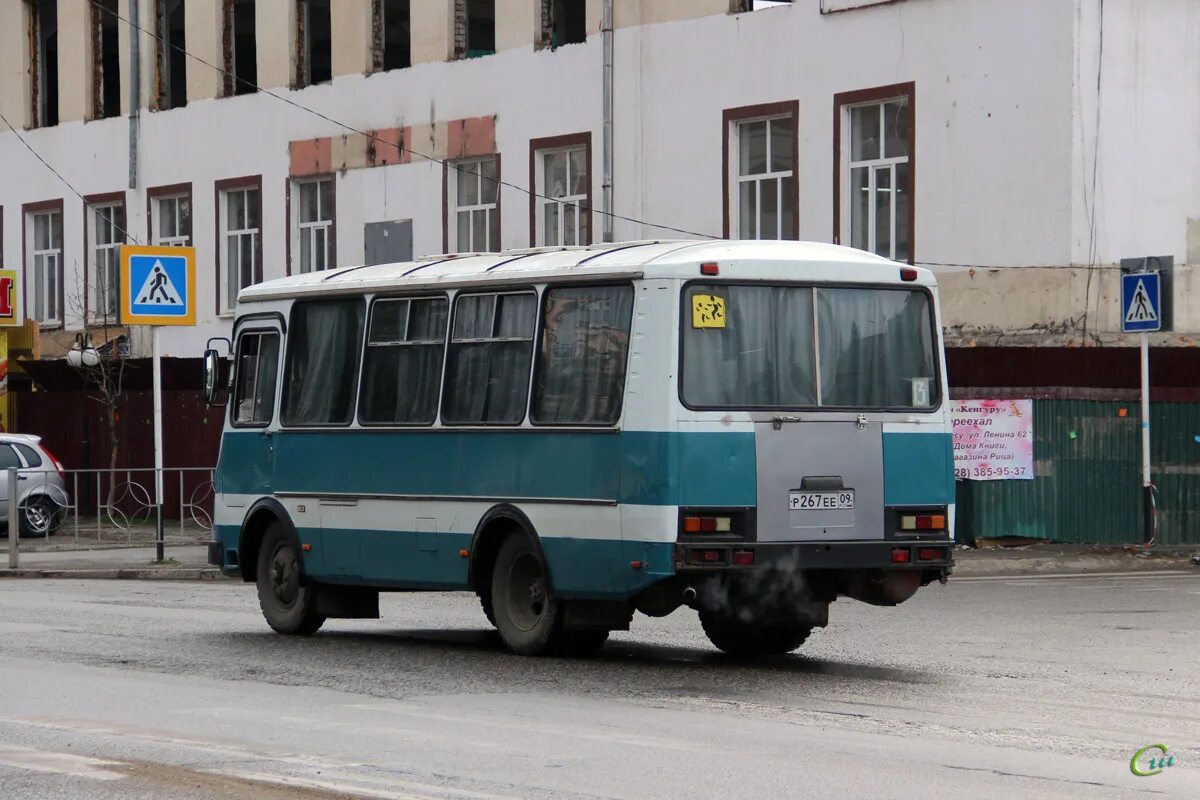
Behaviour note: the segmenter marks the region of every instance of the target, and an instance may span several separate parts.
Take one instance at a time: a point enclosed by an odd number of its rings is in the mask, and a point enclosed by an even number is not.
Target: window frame
[[[311,18],[312,4],[309,0],[294,0],[295,18],[295,79],[292,88],[299,89],[332,83],[336,75],[334,68],[333,47],[333,22],[335,11],[335,0],[328,0],[330,31],[329,77],[318,81],[313,79],[312,74],[313,57],[312,48]]]
[[[275,326],[252,324],[238,330],[235,339],[233,372],[229,395],[229,419],[231,427],[242,429],[265,429],[278,422],[281,397],[280,382],[284,360],[285,338],[280,328]],[[264,423],[247,423],[237,421],[236,393],[241,370],[241,361],[240,357],[242,340],[247,335],[261,335],[270,333],[280,339],[279,358],[276,370],[275,383],[275,391],[270,420]]]
[[[91,323],[120,324],[120,245],[128,242],[129,215],[125,192],[119,191],[110,193],[87,195],[83,199],[84,237],[83,302],[84,317]],[[110,249],[117,248],[117,290],[116,307],[111,314],[101,313],[98,292],[100,276],[96,259],[98,229],[96,215],[100,209],[120,207],[125,220],[124,231],[118,232],[121,241],[105,245]],[[92,301],[96,301],[96,307],[92,307]]]
[[[22,204],[22,304],[26,318],[37,322],[40,330],[64,330],[66,321],[65,307],[65,233],[62,229],[64,218],[64,200],[58,199]],[[35,251],[34,232],[34,216],[45,213],[57,213],[60,227],[60,247],[57,252],[58,286],[58,319],[44,322],[36,317],[36,309],[32,309],[28,302],[33,280],[35,256],[43,251]]]
[[[514,337],[465,340],[459,344],[497,342],[528,341],[530,348],[530,366],[526,380],[526,396],[521,419],[515,422],[447,422],[444,417],[450,349],[454,342],[453,332],[457,317],[459,300],[464,297],[486,295],[496,296],[532,294],[535,299],[535,309],[540,308],[542,289],[538,285],[484,286],[463,287],[453,293],[447,327],[447,334],[442,373],[442,384],[439,395],[438,426],[448,428],[504,428],[515,429],[529,427],[529,411],[536,346],[539,330],[539,314],[535,312],[534,329],[529,340]]]
[[[357,423],[359,394],[361,381],[364,352],[362,345],[367,337],[369,318],[367,314],[370,298],[364,294],[351,294],[296,299],[291,303],[287,313],[287,326],[293,331],[286,338],[284,351],[281,355],[280,364],[280,376],[283,381],[276,398],[278,427],[282,430],[300,431],[309,430],[346,429],[354,427]],[[360,332],[362,341],[357,351],[356,371],[352,381],[351,407],[348,420],[343,423],[308,423],[300,424],[285,422],[282,415],[292,384],[287,378],[295,342],[295,314],[298,307],[306,305],[344,301],[355,300],[363,309],[363,326]]]
[[[574,149],[582,146],[584,150],[585,176],[585,189],[584,200],[587,218],[587,240],[571,245],[553,245],[559,247],[592,245],[594,238],[592,137],[590,131],[531,139],[529,143],[529,185],[534,190],[529,194],[530,232],[530,247],[548,246],[543,244],[545,238],[541,216],[543,204],[551,201],[545,199],[543,170],[540,162],[545,154],[556,151]],[[558,200],[560,206],[569,204]]]
[[[176,47],[171,43],[170,4],[176,0],[154,0],[152,11],[155,17],[154,22],[156,32],[155,39],[155,66],[154,73],[155,87],[154,106],[157,111],[171,110],[186,107],[188,103],[187,78],[187,57],[180,58],[180,62],[184,68],[182,98],[173,98],[171,88],[174,66],[171,61]],[[178,0],[182,4],[178,10],[183,13],[186,19],[186,0]],[[183,48],[187,47],[186,20]]]
[[[191,183],[187,182],[147,188],[147,198],[146,217],[150,243],[155,246],[194,246],[195,236],[195,208]],[[186,242],[163,241],[160,228],[161,220],[159,202],[163,200],[177,200],[187,197],[191,216],[191,227]],[[181,237],[167,237],[172,241]]]
[[[386,0],[371,0],[371,28],[372,32],[370,45],[371,53],[371,68],[368,74],[411,68],[413,64],[412,59],[412,5],[410,1],[409,5],[408,30],[409,35],[408,50],[408,65],[390,67],[386,66],[387,28]]]
[[[261,175],[253,175],[214,181],[214,197],[216,216],[214,227],[214,239],[215,310],[218,318],[227,318],[236,313],[236,302],[228,308],[224,308],[224,302],[229,290],[227,268],[223,258],[223,244],[227,234],[225,197],[228,193],[253,189],[257,190],[257,209],[258,223],[257,236],[254,249],[255,259],[253,284],[263,282],[263,263],[262,259],[264,224],[262,209],[263,204]]]
[[[637,292],[633,281],[612,280],[595,282],[563,281],[541,285],[538,295],[538,316],[534,339],[534,348],[526,414],[526,419],[531,427],[546,429],[564,428],[581,429],[618,430],[622,425],[625,407],[624,402],[629,374],[630,361],[633,353],[633,330],[637,312]],[[545,311],[549,292],[556,289],[583,288],[603,288],[616,286],[629,287],[632,295],[631,312],[628,332],[629,336],[629,345],[626,350],[621,394],[617,414],[613,422],[588,423],[584,422],[537,422],[533,414],[536,382],[543,366],[542,348],[540,344],[545,328]]]
[[[683,282],[678,295],[679,321],[676,333],[678,354],[677,359],[676,395],[681,405],[690,411],[705,412],[743,411],[777,413],[785,411],[808,412],[831,414],[877,413],[934,414],[941,410],[946,401],[938,320],[938,307],[931,287],[917,284],[904,285],[893,283],[864,283],[841,281],[724,280],[720,279],[697,278]],[[684,396],[685,332],[690,314],[686,304],[689,289],[695,285],[721,285],[812,289],[813,295],[813,325],[814,381],[820,383],[820,318],[817,312],[816,291],[823,289],[853,289],[922,292],[929,303],[930,331],[933,354],[934,377],[930,387],[936,390],[937,403],[925,408],[915,408],[911,406],[839,406],[819,404],[801,406],[725,405],[715,406],[690,404]]]
[[[369,299],[364,324],[363,341],[355,399],[356,405],[354,419],[357,425],[364,428],[378,429],[399,428],[407,429],[420,428],[433,428],[441,424],[441,409],[445,386],[445,372],[449,350],[449,341],[452,322],[452,316],[456,293],[444,292],[417,291],[413,293],[375,295]],[[366,357],[375,307],[380,302],[389,302],[442,299],[447,303],[446,326],[442,340],[443,354],[438,383],[438,394],[434,418],[429,422],[372,422],[364,421],[361,416]]]
[[[337,182],[335,172],[288,178],[285,199],[285,212],[288,234],[285,257],[287,275],[298,275],[335,269],[337,264],[336,245]],[[330,196],[329,219],[315,222],[302,222],[301,217],[300,187],[309,184],[318,184],[327,180],[330,185]],[[326,232],[326,266],[321,270],[302,270],[299,261],[303,251],[300,242],[306,231],[310,233],[317,228],[324,228]],[[318,188],[318,207],[320,204],[320,189]],[[297,199],[293,205],[293,195]],[[294,205],[296,214],[292,214]]]
[[[223,3],[221,24],[223,69],[221,97],[229,97],[245,94],[252,94],[258,91],[257,4],[256,0],[228,0]],[[236,6],[240,2],[251,4],[255,21],[254,30],[254,54],[255,64],[253,86],[244,78],[238,78],[237,61],[237,34],[236,25],[237,11]],[[244,84],[248,86],[244,91],[240,90]]]
[[[917,139],[915,102],[916,98],[915,81],[899,83],[834,94],[833,139],[834,150],[833,169],[833,242],[838,245],[851,241],[849,197],[844,195],[843,187],[850,187],[850,148],[843,149],[843,142],[850,140],[850,108],[873,105],[900,99],[907,100],[908,128],[907,155],[908,177],[906,188],[908,193],[908,205],[906,217],[908,238],[908,264],[915,264],[916,154]],[[895,229],[892,233],[892,252],[895,248]]]
[[[443,168],[443,252],[447,254],[473,252],[502,252],[501,206],[503,181],[501,156],[498,152],[444,161]],[[494,203],[468,206],[459,206],[459,200],[457,178],[460,167],[467,164],[480,163],[487,160],[495,160],[497,176],[496,197]],[[463,210],[475,211],[480,210],[489,211],[494,224],[497,242],[497,250],[459,250],[457,219],[458,213]],[[484,180],[480,175],[477,179],[481,188]],[[452,238],[454,249],[450,249]]]
[[[733,223],[736,191],[741,182],[737,173],[739,159],[734,157],[733,147],[740,142],[736,130],[741,124],[766,120],[790,118],[792,135],[792,174],[795,194],[792,213],[793,238],[784,241],[792,241],[800,239],[799,127],[799,100],[782,101],[722,109],[722,210],[723,238],[729,239],[734,227]],[[784,218],[781,212],[780,221]]]

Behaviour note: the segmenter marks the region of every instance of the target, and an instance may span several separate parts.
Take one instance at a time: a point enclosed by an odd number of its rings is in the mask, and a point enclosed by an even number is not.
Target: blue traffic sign
[[[1121,308],[1122,332],[1150,332],[1159,331],[1162,327],[1161,286],[1159,272],[1142,272],[1122,274]]]
[[[121,299],[122,323],[129,325],[194,325],[196,316],[195,301],[195,256],[193,248],[126,246],[122,247]]]

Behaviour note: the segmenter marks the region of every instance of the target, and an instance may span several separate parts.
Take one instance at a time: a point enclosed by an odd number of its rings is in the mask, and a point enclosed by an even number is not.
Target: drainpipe
[[[602,82],[603,86],[602,99],[603,107],[602,180],[603,242],[610,242],[614,241],[612,212],[613,208],[612,193],[613,185],[613,63],[614,59],[613,0],[603,0],[602,27],[603,69]]]
[[[139,44],[140,34],[138,16],[140,0],[129,0],[130,66],[130,109],[129,132],[129,189],[137,189],[139,120],[140,104],[140,63]]]

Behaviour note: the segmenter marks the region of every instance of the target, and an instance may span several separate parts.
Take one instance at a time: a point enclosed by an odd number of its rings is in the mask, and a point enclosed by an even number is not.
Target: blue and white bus
[[[267,623],[282,634],[312,634],[329,618],[376,618],[380,591],[473,591],[508,648],[522,654],[595,652],[613,630],[627,630],[635,611],[658,617],[688,605],[716,647],[734,654],[788,653],[828,620],[829,605],[840,597],[894,606],[952,570],[953,463],[937,287],[931,272],[834,245],[766,241],[675,241],[453,255],[291,276],[245,288],[239,295],[228,381],[216,351],[205,353],[210,401],[228,390],[228,407],[216,480],[215,531],[209,558],[227,574],[255,583]]]

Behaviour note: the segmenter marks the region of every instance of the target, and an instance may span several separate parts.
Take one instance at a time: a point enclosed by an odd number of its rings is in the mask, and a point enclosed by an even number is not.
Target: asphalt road
[[[382,797],[454,800],[513,798],[971,798],[1200,796],[1200,576],[1187,574],[956,581],[928,588],[899,609],[880,609],[842,600],[799,655],[758,663],[731,662],[708,646],[691,611],[656,620],[640,617],[591,661],[518,658],[504,653],[470,595],[386,595],[382,621],[335,621],[309,640],[277,636],[261,621],[252,587],[236,584],[5,579],[0,587],[0,798],[57,800]],[[1154,777],[1133,777],[1128,762],[1138,747],[1165,742],[1177,763]]]

